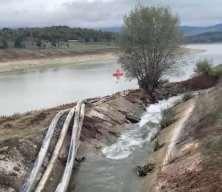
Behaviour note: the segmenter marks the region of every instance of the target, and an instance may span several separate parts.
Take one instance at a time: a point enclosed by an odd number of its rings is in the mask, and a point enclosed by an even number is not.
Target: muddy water
[[[147,156],[151,151],[152,147],[148,144],[142,147],[137,149],[134,154],[127,158],[122,160],[111,160],[107,158],[103,157],[99,158],[92,158],[94,157],[89,158],[84,162],[81,165],[76,173],[73,186],[70,187],[70,191],[77,192],[140,192],[140,185],[141,179],[136,176],[135,166],[143,164]]]
[[[74,185],[70,187],[70,191],[79,192],[138,192],[142,190],[141,182],[144,181],[136,175],[136,169],[135,169],[137,165],[143,165],[146,160],[148,155],[152,152],[153,148],[152,145],[151,140],[156,134],[160,126],[159,124],[162,118],[162,110],[166,109],[173,106],[182,97],[173,97],[168,100],[163,100],[156,104],[150,105],[147,110],[142,117],[140,122],[128,130],[124,131],[119,138],[116,143],[109,146],[104,147],[101,152],[102,152],[104,157],[97,157],[89,156],[85,162],[81,164],[81,165],[75,174]]]

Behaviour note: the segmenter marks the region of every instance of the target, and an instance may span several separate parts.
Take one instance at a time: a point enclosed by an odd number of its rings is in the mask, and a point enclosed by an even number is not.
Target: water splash
[[[138,147],[143,147],[144,144],[150,142],[152,139],[158,132],[160,128],[160,124],[162,117],[162,111],[175,105],[175,103],[181,100],[182,96],[175,96],[177,97],[172,97],[167,100],[162,100],[155,104],[151,104],[146,110],[144,114],[141,118],[140,122],[129,130],[124,131],[117,141],[117,142],[111,145],[112,146],[107,146],[102,149],[102,152],[106,157],[107,158],[111,159],[116,160],[124,159],[130,156],[134,150],[135,151]]]

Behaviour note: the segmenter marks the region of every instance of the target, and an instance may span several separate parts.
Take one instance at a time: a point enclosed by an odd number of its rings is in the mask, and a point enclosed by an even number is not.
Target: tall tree
[[[120,35],[120,39],[119,43],[121,51],[120,61],[128,76],[133,78],[137,78],[140,87],[147,91],[150,95],[158,87],[163,73],[173,64],[176,58],[175,50],[177,49],[180,43],[181,36],[179,28],[179,23],[178,18],[171,13],[169,9],[161,7],[153,7],[137,6],[129,15],[124,18],[124,24],[123,29]]]

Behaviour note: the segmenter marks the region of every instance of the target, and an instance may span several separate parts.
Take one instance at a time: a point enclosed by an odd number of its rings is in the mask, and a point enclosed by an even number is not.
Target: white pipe
[[[80,138],[83,124],[85,113],[85,104],[82,104],[80,114],[80,120],[78,132],[77,139],[76,151],[76,153],[78,149],[80,144]]]
[[[63,144],[68,131],[69,126],[72,119],[74,115],[75,109],[76,108],[72,108],[69,113],[66,119],[62,129],[58,140],[56,145],[49,163],[38,185],[35,191],[35,192],[39,192],[43,191],[48,180],[50,176],[55,163],[58,158],[59,154]]]
[[[64,110],[58,113],[57,114],[52,121],[48,129],[45,137],[42,143],[42,145],[37,158],[35,162],[32,170],[26,182],[21,191],[24,192],[28,192],[32,191],[33,187],[37,184],[38,180],[38,176],[42,173],[40,173],[42,165],[49,148],[56,126],[60,118],[67,110]]]
[[[65,169],[60,184],[57,186],[56,191],[57,192],[66,192],[69,184],[72,172],[74,165],[77,148],[76,148],[78,144],[77,142],[79,142],[79,137],[81,132],[81,128],[84,116],[85,106],[84,103],[82,106],[82,102],[78,102],[76,109],[75,115],[73,128],[71,140],[68,157]],[[82,114],[83,116],[81,116]]]

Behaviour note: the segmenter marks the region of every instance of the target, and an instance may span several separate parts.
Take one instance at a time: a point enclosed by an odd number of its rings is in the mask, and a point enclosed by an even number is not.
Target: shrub
[[[217,78],[222,77],[222,64],[217,66],[213,68],[212,68],[211,72],[211,76],[217,77],[219,77]]]
[[[214,66],[216,67],[212,66],[212,65],[207,59],[203,59],[205,60],[199,61],[196,65],[196,70],[195,70],[198,74],[202,73],[208,75],[208,76],[218,78],[222,76],[222,65]]]
[[[196,66],[196,70],[195,70],[198,74],[203,73],[209,75],[212,73],[212,68],[210,63],[207,59],[203,59],[205,60],[202,60],[198,62],[197,62]]]
[[[175,117],[176,115],[174,110],[172,109],[165,109],[167,110],[163,110],[162,113],[162,119],[160,125],[162,130],[163,129],[167,127],[175,122]]]

